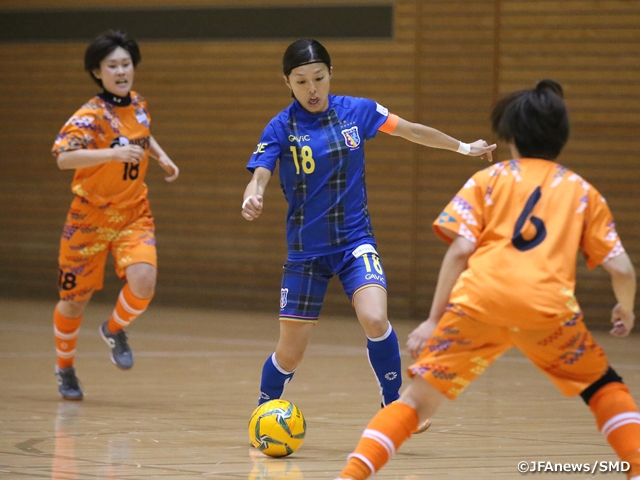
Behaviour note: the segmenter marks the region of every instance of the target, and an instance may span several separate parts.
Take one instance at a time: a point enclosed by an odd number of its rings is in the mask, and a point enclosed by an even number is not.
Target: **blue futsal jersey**
[[[296,101],[271,120],[265,129],[247,167],[252,172],[258,167],[264,167],[274,173],[278,159],[281,187],[289,206],[287,214],[287,240],[290,259],[299,259],[339,252],[368,238],[374,238],[368,210],[365,180],[364,141],[373,138],[382,124],[387,120],[389,114],[387,109],[371,100],[346,96],[329,95],[329,107],[325,112],[318,114],[309,113]]]

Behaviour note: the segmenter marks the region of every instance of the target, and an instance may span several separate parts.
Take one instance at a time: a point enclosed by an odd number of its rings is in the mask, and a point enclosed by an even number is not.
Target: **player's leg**
[[[622,461],[630,462],[631,468],[629,478],[640,477],[640,414],[636,405],[628,390],[618,375],[608,364],[607,358],[586,327],[580,315],[567,320],[564,325],[540,332],[529,332],[525,334],[511,333],[515,345],[539,368],[547,375],[563,394],[570,396],[580,395],[593,413],[600,431]]]
[[[411,435],[421,423],[432,417],[444,398],[442,394],[421,377],[415,376],[402,394],[399,400],[387,406],[378,412],[366,427],[360,440],[353,453],[349,455],[347,465],[341,473],[340,479],[363,480],[372,475],[385,465],[400,447]]]
[[[67,400],[83,400],[83,393],[76,375],[74,364],[76,353],[76,347],[84,311],[91,298],[87,298],[82,301],[60,300],[56,305],[53,318],[57,360],[55,368],[55,372],[60,395]]]
[[[119,294],[110,318],[101,325],[99,331],[101,336],[110,347],[112,362],[121,369],[130,369],[133,365],[133,355],[129,346],[124,329],[128,326],[146,310],[154,295],[157,275],[157,257],[155,245],[154,223],[149,211],[146,201],[138,210],[123,212],[123,216],[130,214],[132,221],[120,227],[122,231],[113,239],[112,248],[116,266],[116,273],[126,282]]]
[[[280,334],[276,350],[272,355],[268,357],[264,364],[261,377],[260,394],[258,404],[281,397],[287,384],[289,383],[302,359],[309,342],[313,323],[306,323],[280,320]]]
[[[361,288],[355,294],[352,301],[359,321],[363,328],[367,337],[367,353],[369,361],[380,387],[383,405],[387,405],[399,398],[399,393],[402,383],[402,370],[398,338],[391,324],[387,318],[387,297],[386,290],[371,285],[369,288]]]
[[[105,242],[100,239],[97,229],[83,228],[87,224],[92,224],[97,213],[94,208],[77,199],[73,201],[64,226],[60,242],[58,286],[60,299],[54,310],[53,320],[57,359],[55,370],[57,379],[59,392],[63,398],[71,400],[80,400],[84,397],[76,376],[74,364],[77,342],[84,312],[94,291],[100,290],[103,285],[104,266],[106,261],[107,249]]]
[[[359,480],[367,478],[385,464],[397,449],[415,430],[420,422],[432,417],[445,397],[453,400],[494,361],[511,346],[506,335],[506,329],[481,323],[468,317],[446,312],[440,320],[418,360],[408,368],[408,373],[413,379],[398,401],[392,403],[380,411],[366,429],[360,443],[348,463],[340,478]]]
[[[326,268],[319,259],[296,262],[287,262],[284,266],[284,272],[282,281],[280,303],[280,335],[275,352],[267,358],[263,366],[258,404],[274,399],[280,398],[286,386],[292,378],[303,357],[309,342],[312,329],[317,321],[324,299],[328,283],[332,275]]]
[[[367,337],[367,352],[369,361],[379,385],[383,406],[391,403],[399,398],[399,393],[402,383],[402,370],[399,345],[396,334],[387,316],[387,304],[386,277],[381,262],[373,244],[363,244],[352,250],[346,252],[337,259],[338,263],[335,267],[347,295],[351,301],[358,319],[364,330]]]
[[[598,428],[621,460],[629,463],[631,467],[627,478],[640,480],[640,414],[627,386],[623,384],[622,379],[610,366],[604,376],[580,394],[596,418]]]

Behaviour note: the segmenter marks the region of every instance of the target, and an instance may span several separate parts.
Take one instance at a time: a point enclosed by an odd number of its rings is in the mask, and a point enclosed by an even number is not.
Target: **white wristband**
[[[457,152],[463,154],[463,155],[467,155],[470,153],[471,149],[471,148],[470,144],[466,143],[460,142]]]
[[[248,202],[253,195],[251,195],[245,199],[242,204],[242,209],[243,211],[245,207]]]

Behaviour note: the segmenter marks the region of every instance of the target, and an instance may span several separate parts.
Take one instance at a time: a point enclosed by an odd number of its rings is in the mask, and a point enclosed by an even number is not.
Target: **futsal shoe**
[[[57,379],[59,394],[66,400],[79,401],[83,399],[83,393],[76,376],[74,367],[70,367],[61,369],[56,365],[55,370],[55,374]]]
[[[100,326],[99,331],[101,336],[111,349],[111,361],[119,368],[125,370],[132,368],[133,364],[133,356],[130,347],[128,346],[126,333],[123,330],[113,333],[108,330],[108,321],[106,321]]]
[[[422,433],[426,431],[430,428],[431,424],[431,419],[427,419],[421,424],[418,427],[412,434],[418,434]]]

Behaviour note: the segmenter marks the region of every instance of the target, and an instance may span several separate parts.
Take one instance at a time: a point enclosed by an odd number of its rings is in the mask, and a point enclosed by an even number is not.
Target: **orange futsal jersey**
[[[137,203],[147,196],[147,187],[144,180],[148,164],[150,141],[150,118],[145,100],[138,93],[130,92],[131,102],[125,106],[113,104],[102,98],[103,94],[94,97],[73,114],[58,134],[52,150],[54,157],[67,150],[115,148],[132,144],[140,145],[145,151],[145,156],[137,165],[114,161],[90,167],[76,169],[72,185],[72,191],[92,204],[101,207],[111,205],[123,207]]]
[[[592,268],[625,251],[616,232],[612,215],[604,199],[597,190],[578,175],[553,161],[537,159],[520,159],[498,163],[473,175],[448,205],[433,224],[434,231],[447,242],[453,241],[442,232],[446,229],[475,243],[476,249],[469,259],[467,268],[459,277],[449,298],[454,310],[486,323],[525,330],[563,324],[581,313],[574,294],[577,253],[580,248],[587,259],[588,268]]]

